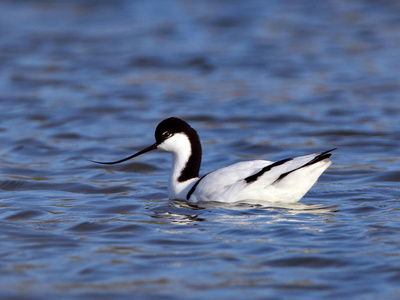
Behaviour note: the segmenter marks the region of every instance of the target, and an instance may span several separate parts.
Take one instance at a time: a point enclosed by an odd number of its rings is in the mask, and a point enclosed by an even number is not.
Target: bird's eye
[[[162,136],[164,136],[162,137],[166,139],[172,136],[172,133],[168,131],[164,131],[166,132],[163,132]]]

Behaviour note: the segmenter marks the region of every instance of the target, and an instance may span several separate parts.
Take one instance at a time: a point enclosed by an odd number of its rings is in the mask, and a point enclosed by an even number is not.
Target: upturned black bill
[[[92,162],[100,164],[116,164],[124,162],[140,155],[153,150],[157,149],[158,144],[156,143],[152,145],[130,156],[122,159],[120,160],[109,162],[102,162],[90,160]]]

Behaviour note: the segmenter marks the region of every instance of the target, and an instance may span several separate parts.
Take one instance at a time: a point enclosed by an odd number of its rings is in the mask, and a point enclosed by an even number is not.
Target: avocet
[[[329,158],[333,149],[318,153],[285,159],[274,162],[263,160],[256,160],[240,162],[211,172],[199,177],[199,173],[202,156],[202,149],[199,137],[196,131],[185,121],[175,117],[171,117],[160,122],[155,131],[155,137],[156,143],[130,156],[120,160],[108,162],[92,161],[101,164],[118,164],[150,151],[158,149],[172,154],[172,169],[169,177],[168,188],[168,195],[171,200],[176,199],[186,200],[190,205],[208,201],[230,203],[241,202],[256,204],[281,203],[293,203],[299,201],[315,183],[320,176],[331,164]]]

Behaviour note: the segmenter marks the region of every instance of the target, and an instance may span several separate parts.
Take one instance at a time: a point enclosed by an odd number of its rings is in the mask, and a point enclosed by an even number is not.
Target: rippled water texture
[[[1,298],[14,299],[109,299],[291,299],[394,299],[400,297],[400,172],[399,168],[400,142],[400,5],[398,1],[176,1],[5,1],[0,2],[0,276]],[[284,207],[222,206],[215,203],[201,209],[180,202],[168,203],[166,188],[170,156],[155,152],[116,166],[94,165],[88,159],[109,160],[122,158],[152,143],[154,129],[159,121],[170,116],[182,117],[197,129],[202,139],[204,155],[202,173],[245,159],[277,160],[338,147],[332,157],[334,163],[299,204]]]

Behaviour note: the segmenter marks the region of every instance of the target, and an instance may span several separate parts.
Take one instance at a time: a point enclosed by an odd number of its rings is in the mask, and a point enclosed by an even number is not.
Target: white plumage
[[[121,160],[110,162],[96,162],[104,164],[113,164],[122,162],[152,150],[159,149],[173,154],[171,173],[168,185],[168,195],[170,199],[183,199],[192,204],[211,201],[228,203],[243,202],[254,204],[283,203],[293,203],[299,201],[307,192],[317,180],[322,173],[331,165],[329,158],[333,149],[324,152],[286,159],[276,162],[257,160],[241,162],[213,171],[199,178],[199,172],[201,160],[201,145],[197,132],[184,121],[177,118],[168,118],[158,125],[155,132],[156,143],[137,153]]]
[[[240,201],[255,204],[265,204],[273,202],[280,202],[293,203],[299,201],[307,192],[317,180],[318,178],[332,163],[327,159],[325,159],[302,169],[301,167],[319,155],[319,153],[294,158],[290,161],[275,167],[265,173],[258,179],[252,183],[248,183],[243,179],[258,172],[263,168],[274,163],[270,161],[260,160],[240,162],[217,170],[205,176],[200,182],[188,201],[193,204],[204,201],[208,201],[227,202],[231,203]],[[281,174],[297,169],[281,180],[276,181]]]

